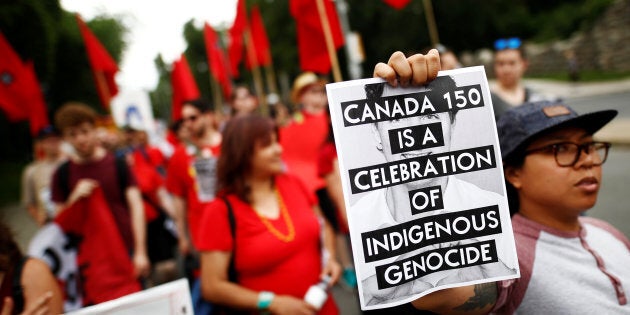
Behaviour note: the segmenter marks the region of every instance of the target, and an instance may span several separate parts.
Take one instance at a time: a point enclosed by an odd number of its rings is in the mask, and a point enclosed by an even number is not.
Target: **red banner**
[[[117,64],[97,38],[90,30],[77,13],[76,17],[86,48],[88,59],[90,63],[95,81],[98,94],[104,108],[108,109],[112,97],[118,93],[118,88],[115,82],[115,75],[118,70]]]

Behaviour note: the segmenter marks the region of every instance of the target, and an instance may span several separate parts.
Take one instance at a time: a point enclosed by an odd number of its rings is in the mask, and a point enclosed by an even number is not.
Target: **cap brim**
[[[513,156],[517,152],[522,150],[538,137],[545,133],[558,129],[570,127],[577,127],[585,130],[590,134],[594,134],[602,128],[618,115],[618,110],[602,110],[579,115],[573,118],[545,128],[531,135],[524,141],[510,152],[502,159],[506,160]]]

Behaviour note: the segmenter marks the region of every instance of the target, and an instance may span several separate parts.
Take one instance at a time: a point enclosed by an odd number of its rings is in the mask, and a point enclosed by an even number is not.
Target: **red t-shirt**
[[[328,135],[328,116],[326,112],[316,115],[302,112],[303,118],[301,122],[295,121],[280,129],[280,135],[279,139],[283,149],[282,157],[287,167],[287,171],[297,176],[307,185],[308,189],[314,192],[319,189],[325,186],[325,182],[318,176],[317,165],[318,154]]]
[[[159,210],[154,207],[158,204],[157,190],[164,185],[164,179],[157,170],[157,167],[150,158],[139,150],[135,150],[132,154],[133,162],[131,169],[138,183],[138,186],[143,196],[143,202],[146,222],[151,222],[159,216]]]
[[[336,149],[335,144],[331,142],[326,142],[322,147],[319,152],[318,157],[318,175],[323,178],[334,170],[334,162],[337,158],[337,153]]]
[[[170,160],[167,168],[166,187],[169,192],[177,196],[186,200],[187,219],[191,238],[194,246],[198,248],[197,236],[204,206],[214,199],[214,190],[216,187],[216,163],[218,155],[220,151],[220,146],[210,147],[206,147],[199,149],[194,146],[181,145],[176,150]],[[195,166],[201,164],[209,166],[210,170],[203,171],[204,175],[198,176],[200,168]]]
[[[132,252],[134,248],[133,237],[131,226],[131,217],[126,198],[122,193],[127,188],[131,186],[136,186],[136,180],[132,173],[126,167],[127,175],[126,173],[127,182],[124,189],[120,189],[115,158],[113,154],[108,153],[103,159],[80,164],[70,161],[68,177],[68,192],[70,194],[80,179],[92,179],[98,182],[102,190],[110,208],[128,251]],[[58,170],[53,174],[51,189],[51,199],[57,203],[65,203],[68,197],[62,191]]]
[[[316,204],[314,196],[298,179],[288,174],[276,176],[276,186],[284,202],[295,228],[295,238],[289,242],[281,241],[267,229],[250,205],[233,195],[229,195],[228,199],[232,206],[236,223],[236,251],[233,256],[240,285],[258,291],[265,290],[280,294],[303,298],[309,287],[318,282],[321,270],[320,224],[312,207]],[[222,199],[218,199],[207,206],[203,216],[199,251],[232,251],[233,243],[227,213],[227,207]],[[337,314],[338,311],[331,294],[319,314]],[[281,213],[277,219],[269,220],[278,231],[286,235],[287,227]]]

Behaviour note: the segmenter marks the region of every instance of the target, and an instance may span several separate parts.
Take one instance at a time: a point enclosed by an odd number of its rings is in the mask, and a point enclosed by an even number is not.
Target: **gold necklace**
[[[271,222],[267,218],[262,216],[258,211],[254,211],[265,226],[269,232],[271,232],[275,237],[284,242],[289,242],[293,240],[295,236],[295,231],[293,223],[291,218],[280,194],[276,187],[274,190],[276,197],[280,210],[282,216],[288,231],[286,235],[283,234],[275,228]]]

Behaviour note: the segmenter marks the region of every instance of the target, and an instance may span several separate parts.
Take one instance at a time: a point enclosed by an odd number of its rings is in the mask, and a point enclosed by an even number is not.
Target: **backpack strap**
[[[64,162],[58,167],[58,177],[60,185],[60,189],[62,194],[63,197],[64,195],[64,200],[67,200],[70,194],[69,174],[70,168],[70,161],[68,160]]]
[[[14,314],[18,314],[22,312],[24,308],[24,303],[23,288],[21,283],[23,267],[26,262],[30,257],[25,256],[20,259],[20,261],[15,267],[12,280],[12,293],[14,304]]]
[[[231,282],[237,282],[238,275],[236,271],[234,259],[235,252],[236,246],[236,225],[235,218],[231,204],[228,200],[226,196],[221,197],[225,203],[227,207],[228,220],[230,228],[231,235],[233,240],[233,245],[232,254],[229,265],[228,270],[228,277]]]
[[[116,156],[115,160],[115,164],[117,176],[118,184],[123,200],[126,200],[125,193],[128,180],[128,175],[130,171],[125,158],[125,155],[119,155],[121,156]]]

